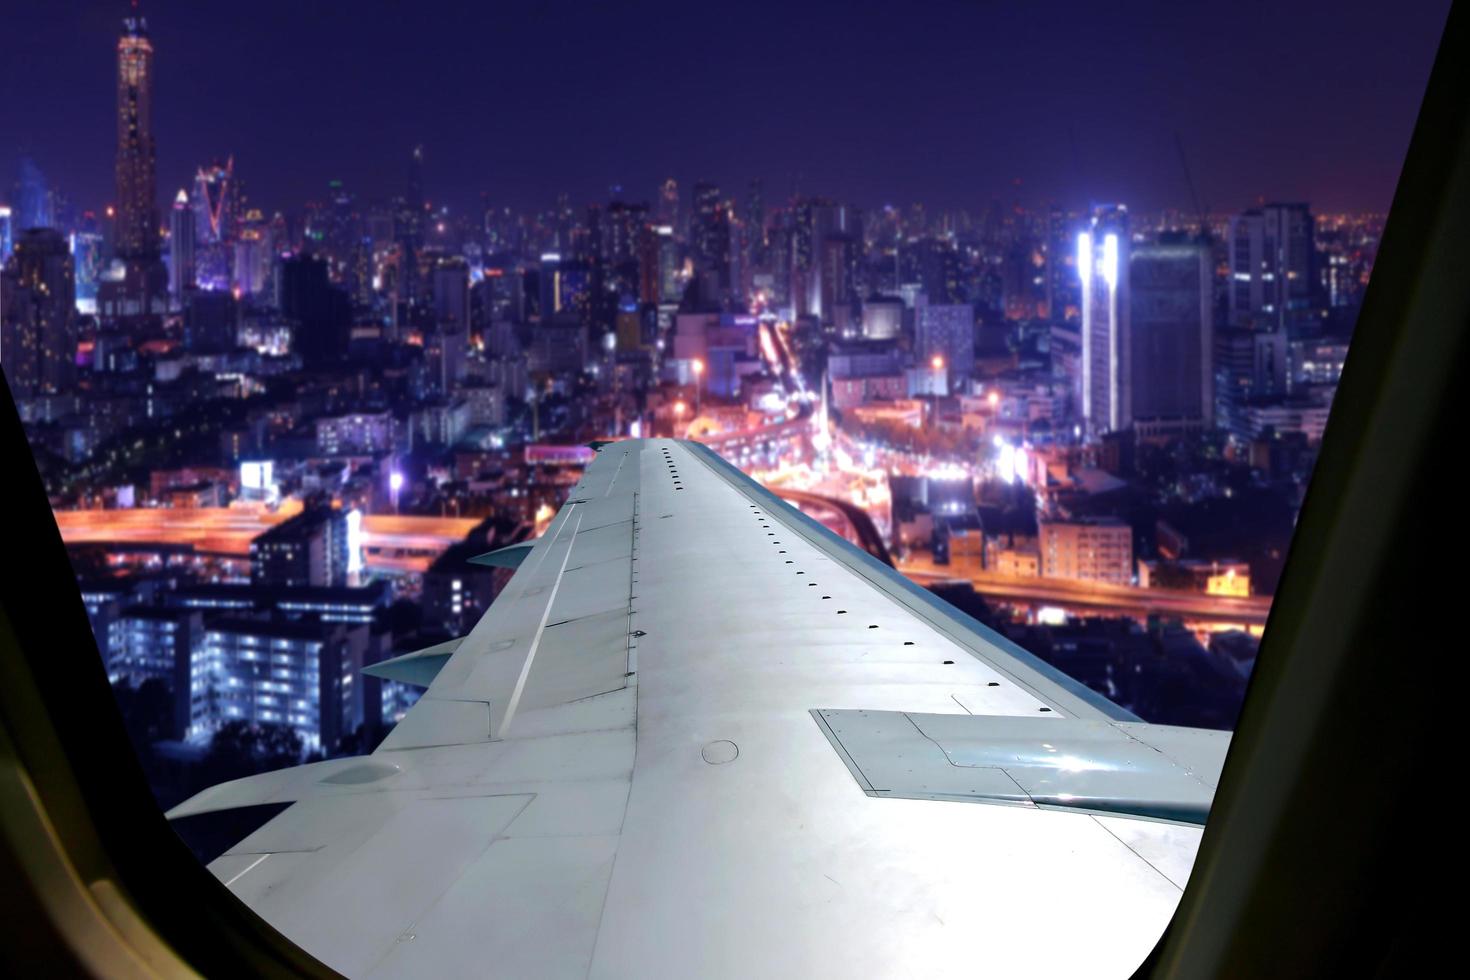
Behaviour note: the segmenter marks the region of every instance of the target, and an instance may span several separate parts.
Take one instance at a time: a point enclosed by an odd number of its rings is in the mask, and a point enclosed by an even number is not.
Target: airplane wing
[[[347,976],[971,976],[1126,976],[1138,966],[1168,923],[1188,877],[1229,734],[1147,725],[922,590],[765,491],[701,445],[668,439],[605,443],[544,535],[519,560],[509,584],[469,635],[406,663],[428,685],[425,695],[371,756],[327,761],[219,785],[180,805],[170,818],[271,801],[292,804],[209,866],[234,893],[305,950]]]

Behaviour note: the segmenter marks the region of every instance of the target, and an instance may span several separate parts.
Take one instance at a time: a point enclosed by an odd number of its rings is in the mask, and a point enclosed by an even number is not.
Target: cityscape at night
[[[1022,5],[940,4],[911,14],[855,4],[849,25],[813,11],[748,10],[742,25],[686,9],[544,10],[472,14],[266,4],[267,14],[143,1],[18,12],[10,27],[66,50],[53,79],[43,42],[0,69],[0,364],[49,496],[108,677],[157,799],[166,809],[217,782],[272,768],[371,752],[415,704],[423,686],[373,673],[372,665],[468,635],[512,576],[514,562],[472,559],[541,538],[603,444],[656,437],[699,442],[795,508],[1053,667],[1147,722],[1227,731],[1234,728],[1336,394],[1447,4],[1309,4],[1280,15],[1248,5],[1230,26],[1168,4],[1019,21]],[[1269,48],[1242,64],[1233,45]],[[1163,40],[1132,50],[1147,25]]]

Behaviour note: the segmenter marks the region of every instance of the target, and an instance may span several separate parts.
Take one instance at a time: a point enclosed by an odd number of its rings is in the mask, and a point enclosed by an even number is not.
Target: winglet
[[[461,637],[413,652],[364,666],[360,672],[366,675],[423,687],[428,687],[462,641]]]
[[[467,559],[471,563],[496,567],[517,568],[534,547],[538,539],[529,539]]]

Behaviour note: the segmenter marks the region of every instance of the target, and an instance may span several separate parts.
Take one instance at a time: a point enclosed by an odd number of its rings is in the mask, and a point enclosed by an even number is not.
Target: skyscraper
[[[915,351],[919,357],[921,365],[926,364],[936,355],[943,358],[945,371],[952,387],[959,387],[974,373],[975,359],[975,310],[968,304],[930,303],[928,295],[920,293],[915,304]]]
[[[282,261],[279,267],[279,287],[278,304],[283,315],[294,322],[292,349],[300,354],[305,364],[313,368],[340,360],[346,353],[351,331],[351,304],[348,295],[329,281],[327,261],[308,255],[300,255]]]
[[[1072,216],[1054,206],[1049,212],[1047,222],[1046,257],[1046,292],[1048,315],[1053,320],[1066,320],[1070,309],[1074,317],[1079,310],[1078,275],[1075,265],[1076,251],[1071,242]]]
[[[470,295],[470,280],[468,264],[462,256],[446,256],[436,259],[432,277],[434,321],[441,330],[464,331],[469,328]]]
[[[745,247],[747,267],[764,266],[767,260],[766,221],[763,188],[763,181],[757,178],[751,181],[746,207],[746,217],[743,242]]]
[[[155,147],[152,126],[153,54],[144,17],[135,15],[124,18],[117,46],[116,254],[126,264],[123,313],[147,313],[157,311],[167,286],[167,274],[160,261],[159,218],[156,202]]]
[[[244,212],[237,221],[233,257],[233,283],[245,295],[256,295],[266,290],[271,270],[271,227],[260,209],[249,209]],[[355,276],[355,281],[361,281],[364,276]]]
[[[713,275],[722,289],[730,287],[731,232],[729,216],[717,185],[705,181],[695,184],[693,195],[693,211],[691,235],[696,268],[699,273]]]
[[[74,262],[76,290],[77,312],[89,315],[95,313],[102,275],[106,264],[102,234],[85,226],[70,234],[70,247]]]
[[[1231,277],[1229,293],[1230,318],[1233,325],[1267,330],[1283,328],[1307,315],[1311,311],[1314,247],[1314,222],[1307,203],[1273,203],[1231,217],[1229,225],[1229,257]]]
[[[15,397],[20,398],[69,393],[73,385],[77,339],[75,317],[75,280],[73,260],[66,239],[55,229],[38,228],[22,231],[14,244],[13,254],[0,276],[0,362]]]
[[[1131,347],[1132,401],[1127,414],[1140,435],[1211,427],[1214,413],[1213,336],[1213,283],[1211,251],[1207,242],[1180,238],[1134,248],[1129,265],[1129,331]]]
[[[170,213],[170,293],[176,305],[181,305],[186,291],[195,285],[195,227],[194,214],[187,192],[181,188],[176,197]]]
[[[233,157],[225,162],[199,168],[195,177],[192,202],[195,215],[196,247],[195,268],[197,281],[201,288],[212,290],[229,289],[233,282],[234,190]]]
[[[681,237],[679,226],[680,213],[679,204],[679,191],[677,183],[674,178],[670,177],[660,186],[657,218],[660,224],[668,226],[676,237]]]
[[[147,35],[146,19],[136,16],[125,17],[117,46],[118,64],[117,115],[118,138],[116,168],[118,220],[117,253],[127,258],[147,258],[156,255],[158,221],[155,197],[155,147],[151,124],[153,50]]]
[[[855,211],[850,207],[822,199],[811,198],[796,201],[791,260],[794,290],[798,287],[795,280],[800,280],[800,289],[793,301],[798,313],[816,316],[824,323],[833,323],[838,307],[851,298],[848,280],[850,261],[862,239],[861,227]]]
[[[1084,427],[1090,435],[1127,428],[1130,423],[1131,385],[1131,350],[1129,336],[1129,233],[1127,208],[1121,205],[1095,207],[1086,229],[1077,236],[1077,266],[1081,287],[1081,334],[1082,362],[1079,394]]]
[[[400,278],[397,286],[399,298],[411,305],[417,304],[426,290],[419,273],[419,257],[424,245],[427,203],[424,198],[424,179],[425,153],[423,145],[416,145],[411,152],[406,177],[406,193],[394,199],[394,233],[400,252],[398,267]]]
[[[658,275],[658,291],[660,304],[667,306],[676,306],[682,298],[685,282],[682,252],[673,226],[663,225],[656,228],[659,266]]]

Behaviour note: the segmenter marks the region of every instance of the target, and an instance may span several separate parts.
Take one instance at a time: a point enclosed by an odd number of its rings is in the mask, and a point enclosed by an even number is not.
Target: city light
[[[1012,484],[1024,480],[1024,472],[1026,464],[1026,458],[1024,453],[1020,448],[997,438],[996,446],[997,450],[996,472],[1000,479],[1007,484]]]
[[[1337,146],[1327,171],[1301,135],[1322,121],[1299,113],[1271,140],[1202,118],[1199,168],[1217,214],[1180,201],[1185,182],[1112,165],[1130,158],[1128,127],[1088,126],[1077,174],[1039,133],[1055,127],[1053,103],[1032,88],[1094,86],[1103,106],[1110,74],[1041,72],[1016,91],[1018,111],[978,156],[951,113],[926,113],[904,131],[905,153],[971,156],[904,188],[903,207],[880,207],[862,163],[825,119],[786,121],[776,102],[751,104],[772,138],[732,139],[711,181],[690,112],[658,117],[685,137],[660,141],[660,160],[630,159],[618,125],[587,125],[586,111],[633,117],[646,101],[628,79],[670,61],[656,30],[629,49],[646,53],[593,81],[599,100],[548,101],[536,85],[516,90],[516,126],[464,128],[464,92],[404,69],[426,145],[405,145],[394,126],[363,126],[377,102],[322,98],[375,71],[371,57],[313,62],[291,30],[272,35],[305,74],[293,112],[330,119],[344,139],[297,147],[267,128],[238,134],[241,169],[205,127],[180,126],[179,78],[156,74],[146,28],[114,33],[110,91],[97,91],[97,73],[50,72],[44,86],[85,98],[15,100],[22,105],[114,105],[116,117],[36,153],[69,164],[49,177],[24,160],[0,210],[5,370],[67,546],[77,546],[106,673],[118,683],[175,679],[111,638],[184,628],[187,609],[204,635],[177,716],[219,700],[166,735],[204,745],[224,719],[288,723],[326,757],[367,747],[339,733],[383,733],[416,696],[399,690],[323,708],[322,692],[221,664],[266,664],[276,642],[299,675],[323,668],[307,642],[384,653],[470,632],[510,576],[464,560],[530,539],[608,490],[583,478],[592,460],[631,453],[616,488],[637,490],[646,543],[701,525],[663,499],[628,440],[691,439],[921,587],[986,611],[987,623],[1142,716],[1158,710],[1161,663],[1183,706],[1216,727],[1234,717],[1320,445],[1385,222],[1378,212],[1319,214],[1306,203],[1268,203],[1276,193],[1351,188],[1356,144]],[[1285,182],[1221,172],[1255,138],[1296,167]],[[806,559],[804,543],[770,566],[816,596],[845,586]],[[500,48],[586,84],[592,65],[529,41]],[[896,78],[896,111],[975,90]],[[234,119],[255,127],[248,72],[219,69],[217,83],[240,88]],[[1149,200],[1151,210],[1083,202],[1112,186]],[[709,476],[684,450],[667,446],[669,475]],[[984,58],[958,66],[1000,87],[1014,80]],[[192,21],[161,33],[221,53]],[[1239,104],[1277,105],[1251,72]],[[872,663],[933,652],[873,646]],[[801,48],[830,67],[841,44]],[[1143,73],[1149,59],[1121,58],[1116,70]],[[802,160],[780,157],[796,133]]]
[[[1111,291],[1115,291],[1118,285],[1119,265],[1119,249],[1118,236],[1113,233],[1109,233],[1104,236],[1103,245],[1103,253],[1101,265],[1101,273],[1105,282]]]
[[[347,567],[347,575],[355,577],[360,575],[364,571],[363,554],[364,547],[363,514],[357,508],[351,508],[346,513],[347,547],[348,562]]]

